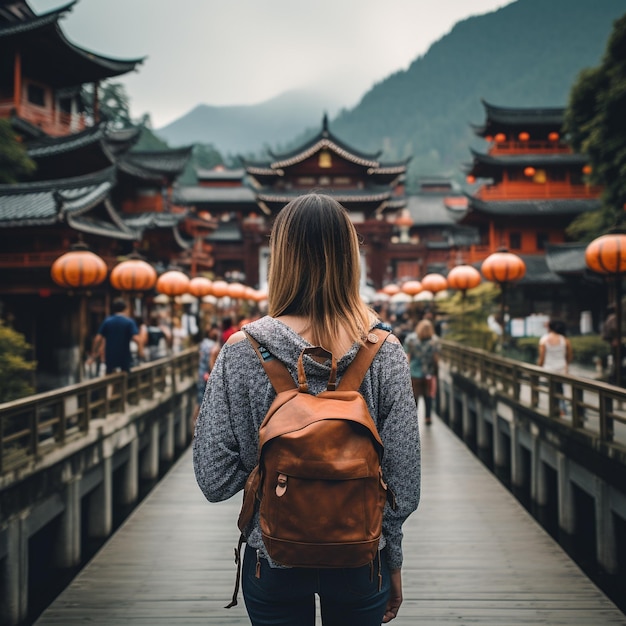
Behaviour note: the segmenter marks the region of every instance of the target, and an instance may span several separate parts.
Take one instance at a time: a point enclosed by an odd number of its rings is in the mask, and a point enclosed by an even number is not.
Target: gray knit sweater
[[[247,340],[223,346],[209,379],[197,422],[193,448],[193,460],[197,482],[208,500],[214,502],[225,500],[242,490],[249,474],[257,462],[259,426],[276,395],[254,350]],[[383,535],[379,548],[386,547],[390,568],[399,568],[402,564],[402,523],[417,507],[420,495],[420,445],[416,406],[412,391],[407,359],[400,344],[388,341],[382,346],[365,376],[360,390],[376,423],[384,446],[383,471],[385,479],[396,496],[397,506],[395,511],[386,505],[383,521]],[[297,362],[301,351],[311,345],[284,323],[265,316],[243,328],[287,366],[296,381]],[[305,364],[310,392],[316,394],[325,389],[330,370],[329,363],[320,363],[306,355]],[[258,511],[247,533],[247,542],[273,565],[265,550],[258,522]],[[338,381],[358,351],[357,343],[338,362]]]

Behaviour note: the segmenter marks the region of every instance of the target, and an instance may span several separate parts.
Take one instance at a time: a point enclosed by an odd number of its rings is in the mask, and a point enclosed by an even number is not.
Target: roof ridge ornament
[[[324,112],[322,124],[322,134],[324,137],[328,137],[329,135],[328,120],[328,116],[326,112]]]

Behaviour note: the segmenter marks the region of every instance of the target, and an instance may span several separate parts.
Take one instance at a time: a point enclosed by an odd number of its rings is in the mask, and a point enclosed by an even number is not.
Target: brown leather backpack
[[[383,479],[381,465],[383,445],[365,401],[358,391],[363,378],[379,348],[389,335],[388,331],[373,329],[336,386],[336,358],[324,348],[313,347],[303,350],[299,358],[297,387],[286,367],[248,335],[277,394],[260,427],[258,464],[251,473],[246,484],[238,526],[243,534],[258,506],[263,539],[270,558],[279,564],[296,567],[325,568],[359,567],[375,560],[382,531],[383,508],[387,500],[394,506],[393,497]],[[330,358],[331,368],[327,389],[316,396],[309,393],[304,364],[305,354]],[[236,563],[240,566],[240,548],[245,539],[242,533],[236,553]],[[231,606],[236,605],[240,571],[238,573],[236,587]]]

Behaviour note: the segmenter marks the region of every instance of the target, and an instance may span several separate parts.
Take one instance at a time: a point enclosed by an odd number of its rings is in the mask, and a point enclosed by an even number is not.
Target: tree
[[[112,82],[104,82],[99,86],[98,95],[98,109],[101,118],[109,120],[114,128],[125,128],[131,126],[132,122],[130,112],[130,100],[123,84]],[[81,95],[87,115],[94,119],[94,104],[93,89],[91,85],[83,87]]]
[[[15,183],[24,176],[29,174],[35,170],[36,166],[34,162],[29,158],[25,148],[20,142],[12,128],[9,120],[4,119],[0,119],[0,183],[5,184]]]
[[[572,88],[565,116],[564,127],[573,148],[588,156],[592,170],[589,176],[589,181],[604,188],[601,208],[593,213],[584,214],[575,220],[568,229],[569,234],[581,239],[591,239],[606,232],[612,228],[626,225],[626,22],[626,14],[615,21],[601,64],[595,68],[583,70]]]
[[[27,360],[27,354],[31,347],[25,340],[23,335],[9,327],[0,319],[0,402],[8,402],[34,393],[34,389],[29,381],[31,372],[36,368],[36,362]]]

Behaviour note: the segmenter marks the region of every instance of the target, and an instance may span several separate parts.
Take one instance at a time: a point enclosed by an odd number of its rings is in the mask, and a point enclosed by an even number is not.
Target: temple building
[[[467,202],[462,193],[448,181],[424,182],[421,193],[414,197],[406,196],[404,183],[408,159],[393,163],[381,161],[379,153],[366,153],[346,144],[331,132],[325,115],[321,127],[315,135],[291,151],[278,154],[270,152],[267,160],[257,161],[243,160],[242,167],[236,170],[197,170],[198,186],[179,187],[175,193],[176,203],[194,207],[198,214],[209,213],[219,221],[219,226],[206,240],[211,242],[215,273],[220,276],[243,275],[248,284],[263,287],[267,278],[268,237],[274,217],[283,206],[297,196],[312,190],[331,195],[347,209],[363,242],[363,282],[378,290],[386,283],[408,278],[418,278],[426,272],[449,266],[457,245],[456,236],[472,230],[457,224],[447,213],[446,204],[465,207]],[[440,228],[440,222],[447,224],[445,229]]]
[[[599,209],[601,189],[587,183],[585,176],[590,172],[586,157],[573,151],[562,132],[564,108],[511,108],[496,106],[484,101],[485,123],[473,127],[475,134],[487,142],[487,152],[472,150],[472,163],[466,167],[468,183],[476,186],[475,191],[467,194],[467,210],[460,215],[456,223],[476,229],[478,241],[463,250],[464,261],[478,265],[489,255],[502,248],[520,256],[526,264],[526,276],[520,281],[517,293],[521,304],[527,311],[572,318],[579,312],[561,310],[565,304],[603,302],[600,281],[586,270],[584,259],[584,245],[568,240],[566,227],[579,215]]]
[[[51,264],[79,241],[104,260],[109,270],[130,253],[139,253],[159,268],[193,255],[196,228],[185,207],[175,205],[172,196],[174,183],[190,158],[191,148],[153,152],[133,150],[141,134],[137,128],[116,129],[99,114],[98,85],[103,80],[119,76],[136,69],[144,59],[115,60],[78,47],[66,38],[59,23],[76,2],[37,16],[24,0],[0,3],[0,117],[7,120],[37,168],[15,184],[0,184],[0,312],[33,346],[38,365],[37,387],[47,388],[77,380],[77,362],[86,345],[79,345],[81,336],[90,342],[115,293],[107,281],[83,294],[58,286],[51,278]],[[91,113],[87,113],[83,100],[83,86],[90,85],[94,94]],[[79,324],[79,299],[89,300],[85,324]],[[213,220],[205,221],[203,235],[215,228]]]

